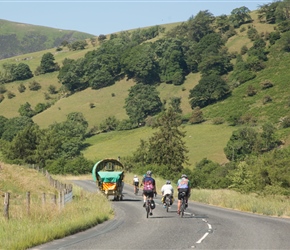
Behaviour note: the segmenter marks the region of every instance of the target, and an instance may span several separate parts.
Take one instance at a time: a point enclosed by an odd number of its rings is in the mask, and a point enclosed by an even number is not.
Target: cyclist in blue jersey
[[[181,198],[181,193],[184,192],[186,193],[185,202],[186,200],[186,209],[188,206],[188,199],[190,196],[190,183],[187,176],[184,174],[182,174],[181,179],[179,179],[177,183],[178,197],[178,208],[177,213],[180,214]]]
[[[149,169],[149,171],[147,171],[146,175],[143,179],[142,181],[143,187],[143,198],[144,202],[143,207],[147,206],[146,205],[146,197],[147,195],[154,204],[153,198],[155,193],[155,195],[157,194],[156,191],[155,179],[153,178],[152,177],[152,173]],[[150,214],[151,216],[152,214],[152,208]]]

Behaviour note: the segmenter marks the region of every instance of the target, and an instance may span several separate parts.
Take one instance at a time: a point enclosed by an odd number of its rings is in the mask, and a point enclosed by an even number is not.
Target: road
[[[155,199],[156,207],[151,217],[146,218],[145,210],[142,206],[143,202],[141,194],[137,195],[133,195],[133,186],[125,185],[124,190],[124,201],[113,201],[113,206],[116,214],[115,218],[83,232],[33,248],[35,249],[290,249],[290,219],[276,218],[241,212],[202,204],[193,202],[190,202],[184,218],[180,218],[176,213],[177,207],[175,202],[168,213],[162,206],[160,200],[160,194]],[[92,192],[98,191],[95,185],[92,181],[74,181],[78,185]]]

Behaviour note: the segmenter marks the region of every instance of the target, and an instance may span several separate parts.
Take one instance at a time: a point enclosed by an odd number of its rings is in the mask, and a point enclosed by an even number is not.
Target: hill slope
[[[0,59],[12,57],[18,55],[26,54],[32,52],[40,51],[52,48],[59,46],[64,41],[71,42],[77,40],[82,40],[94,37],[93,35],[77,31],[63,30],[41,26],[34,25],[14,22],[9,21],[0,19]]]
[[[109,87],[96,90],[89,88],[66,97],[61,91],[61,86],[57,78],[58,72],[43,75],[36,76],[31,80],[21,81],[4,84],[7,90],[14,93],[15,97],[11,99],[5,98],[0,104],[0,115],[11,118],[19,115],[18,110],[21,104],[29,102],[33,109],[37,103],[53,102],[53,106],[32,118],[42,129],[55,122],[64,121],[70,112],[82,112],[89,123],[89,127],[97,126],[109,116],[114,116],[119,120],[128,118],[123,106],[128,93],[128,89],[136,83],[131,80],[124,79]],[[289,54],[281,54],[275,51],[280,42],[269,49],[269,57],[265,69],[257,72],[257,77],[233,89],[232,95],[225,100],[206,107],[202,109],[208,130],[201,132],[203,137],[201,141],[206,141],[205,148],[210,148],[210,140],[219,129],[213,124],[214,119],[220,118],[224,121],[240,113],[246,120],[257,119],[260,124],[270,120],[278,126],[280,118],[289,115],[289,105],[288,100],[290,91],[287,79],[290,77],[290,72],[286,69],[290,63]],[[160,94],[160,98],[168,103],[171,97],[181,97],[181,107],[184,115],[190,115],[192,111],[188,99],[190,91],[200,81],[200,73],[190,73],[183,84],[179,86],[162,83],[156,88]],[[126,138],[126,142],[132,142],[132,144],[124,145],[124,141],[120,139],[114,143],[115,147],[110,149],[110,145],[103,147],[96,146],[85,150],[86,156],[93,160],[102,158],[109,152],[111,157],[123,156],[132,152],[142,137],[132,133],[123,133]],[[0,66],[7,62],[11,62],[28,57],[32,59],[26,61],[33,72],[39,64],[43,54],[49,51],[54,55],[55,61],[61,65],[63,59],[68,58],[76,59],[83,57],[87,52],[97,48],[90,44],[85,50],[77,51],[64,50],[58,53],[53,49],[32,53],[17,57],[0,60]],[[245,24],[236,30],[237,34],[231,37],[226,44],[229,51],[239,53],[243,46],[251,46],[252,42],[247,36],[247,29],[252,25],[256,27],[258,33],[270,33],[275,29],[275,25],[267,24],[258,22],[257,16],[255,12],[251,14],[254,21],[251,25]],[[191,155],[191,162],[195,162],[208,155],[210,159],[220,162],[224,162],[223,148],[233,130],[231,126],[224,137],[216,140],[220,142],[218,150],[203,152],[197,152],[195,142],[188,142]],[[33,80],[39,82],[42,87],[39,91],[32,91],[28,89],[23,93],[19,93],[17,89],[20,83],[27,85]],[[47,93],[50,85],[55,85],[60,92],[50,96],[51,100],[46,100],[44,94]],[[247,97],[246,92],[250,85],[257,89],[257,95]],[[266,80],[273,82],[274,87],[262,90],[261,83]],[[87,142],[93,145],[99,142],[98,134]],[[103,135],[101,142],[109,141],[112,134],[108,133]],[[263,99],[269,95],[272,101],[265,103]],[[171,29],[179,24],[170,24]],[[221,156],[211,157],[215,154]]]

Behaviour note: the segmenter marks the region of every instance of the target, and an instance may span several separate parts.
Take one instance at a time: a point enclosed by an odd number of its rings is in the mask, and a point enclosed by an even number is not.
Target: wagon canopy
[[[123,172],[117,171],[119,172],[106,172],[100,171],[102,172],[98,172],[98,174],[100,177],[102,182],[107,183],[115,183],[119,181],[121,179],[122,181],[122,176]]]
[[[94,166],[92,170],[92,174],[94,181],[97,181],[97,178],[100,177],[101,173],[105,173],[108,178],[111,178],[116,175],[114,172],[117,173],[123,173],[124,167],[121,162],[116,159],[111,158],[107,158],[97,162]],[[117,174],[117,177],[118,175],[120,179],[121,174]],[[109,173],[113,174],[109,177]]]

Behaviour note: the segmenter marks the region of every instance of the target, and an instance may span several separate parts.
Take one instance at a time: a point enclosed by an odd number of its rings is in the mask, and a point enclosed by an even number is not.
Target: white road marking
[[[211,231],[212,230],[212,226],[208,223],[207,222],[205,219],[202,219],[203,221],[207,223],[208,227],[209,228],[207,233],[204,234],[202,238],[201,238],[195,243],[199,244],[200,243],[208,236],[210,230]]]

